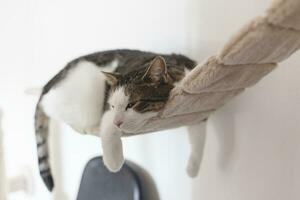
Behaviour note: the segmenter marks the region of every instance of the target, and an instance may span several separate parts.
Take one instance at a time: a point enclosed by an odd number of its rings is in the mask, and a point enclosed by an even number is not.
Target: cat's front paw
[[[110,172],[114,172],[115,173],[121,170],[122,167],[124,163],[124,159],[123,156],[122,156],[118,158],[112,159],[113,158],[108,158],[104,156],[103,160],[104,162],[104,164]]]
[[[198,160],[195,156],[191,155],[188,161],[188,163],[186,169],[187,174],[192,178],[196,177],[198,174],[200,165],[200,161],[198,161]]]

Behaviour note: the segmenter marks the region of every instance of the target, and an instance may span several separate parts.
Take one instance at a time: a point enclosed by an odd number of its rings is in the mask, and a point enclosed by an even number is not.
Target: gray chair
[[[149,174],[143,169],[132,162],[126,161],[124,165],[120,171],[116,173],[112,173],[108,171],[103,162],[102,157],[97,157],[90,160],[87,164],[84,170],[78,193],[77,200],[159,200],[159,196],[155,185],[153,180]]]

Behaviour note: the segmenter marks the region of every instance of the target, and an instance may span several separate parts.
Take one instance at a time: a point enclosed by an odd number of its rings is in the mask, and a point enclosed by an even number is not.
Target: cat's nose
[[[117,127],[120,127],[123,123],[123,121],[121,120],[114,120],[113,124],[114,123]]]

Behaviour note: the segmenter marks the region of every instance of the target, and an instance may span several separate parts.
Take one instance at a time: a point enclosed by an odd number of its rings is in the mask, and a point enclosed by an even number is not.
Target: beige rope
[[[255,19],[241,29],[224,47],[219,54],[210,58],[204,64],[200,64],[185,77],[180,85],[175,87],[165,108],[156,118],[149,120],[145,127],[135,133],[125,133],[126,136],[172,128],[198,123],[209,116],[212,112],[220,107],[237,95],[244,91],[244,89],[255,84],[275,68],[278,63],[286,59],[292,54],[300,48],[300,0],[281,0],[274,2],[264,16]]]

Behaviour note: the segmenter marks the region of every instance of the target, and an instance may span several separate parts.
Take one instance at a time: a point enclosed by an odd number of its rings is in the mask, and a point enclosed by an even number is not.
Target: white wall
[[[300,171],[300,134],[300,70],[299,66],[300,60],[300,51],[285,62],[281,63],[278,68],[253,87],[248,89],[219,110],[209,119],[207,140],[202,167],[199,175],[193,182],[193,199],[218,200],[254,200],[295,200],[300,198]],[[199,36],[216,43],[213,47],[217,47],[229,38],[230,32],[235,30],[254,16],[260,15],[270,2],[266,0],[262,1],[233,0],[233,1],[202,0],[198,2],[199,16],[196,23]],[[206,54],[205,50],[201,51]]]
[[[5,145],[8,174],[12,176],[18,173],[25,166],[29,166],[35,173],[35,194],[31,199],[44,200],[51,199],[37,173],[33,126],[33,113],[36,97],[26,97],[23,92],[27,86],[42,85],[71,59],[80,55],[104,49],[121,48],[136,48],[161,52],[180,52],[191,56],[199,61],[217,51],[231,35],[241,27],[245,22],[262,13],[270,2],[269,0],[234,0],[230,1],[216,0],[165,0],[141,1],[135,0],[115,1],[27,0],[0,0],[0,105],[5,112],[3,127],[5,134]],[[188,147],[184,128],[180,129],[125,139],[125,156],[147,168],[154,177],[158,185],[162,200],[204,199],[208,200],[227,199],[231,200],[240,199],[299,199],[300,178],[297,169],[299,165],[299,110],[299,56],[299,52],[254,87],[249,89],[213,115],[209,122],[208,137],[204,161],[199,177],[192,182],[185,174],[185,165],[188,154]],[[100,148],[98,139],[77,135],[67,127],[63,127],[64,133],[62,137],[64,184],[70,200],[75,198],[78,184],[84,164],[91,157],[99,154]],[[24,196],[13,195],[10,199],[23,200]]]
[[[247,90],[213,115],[210,119],[204,161],[199,175],[193,184],[193,193],[194,199],[198,199],[215,200],[219,199],[234,200],[283,200],[281,199],[294,200],[299,199],[300,195],[300,174],[299,170],[300,166],[300,137],[299,133],[300,129],[300,93],[299,78],[300,70],[299,66],[300,58],[298,53],[293,56],[290,60],[284,63],[277,69],[255,86]]]

